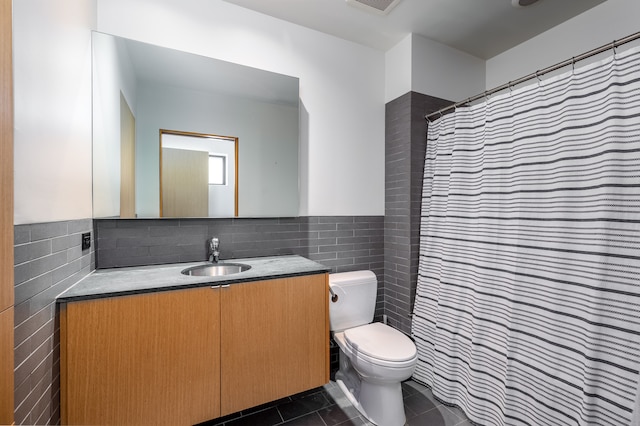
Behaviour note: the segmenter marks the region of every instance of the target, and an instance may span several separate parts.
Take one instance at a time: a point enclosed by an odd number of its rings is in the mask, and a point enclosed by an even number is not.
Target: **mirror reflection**
[[[234,137],[202,134],[160,129],[161,140],[160,165],[160,192],[161,200],[160,217],[222,217],[237,216],[238,139]]]
[[[291,77],[100,33],[93,32],[93,141],[94,217],[233,217],[298,216],[298,79]],[[164,150],[201,151],[200,164],[204,164],[205,152],[208,166],[219,171],[215,181],[224,183],[210,183],[207,170],[206,192],[203,185],[196,191],[192,181],[178,179],[173,182],[162,161],[176,152]],[[211,141],[215,138],[230,145],[226,149],[186,148],[196,139]],[[198,210],[172,210],[175,205],[199,204]],[[232,191],[220,196],[222,186]],[[164,204],[169,198],[173,199],[174,206]],[[192,199],[198,193],[199,201]]]

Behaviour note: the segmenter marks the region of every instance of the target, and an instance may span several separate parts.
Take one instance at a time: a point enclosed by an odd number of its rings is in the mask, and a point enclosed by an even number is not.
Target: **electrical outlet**
[[[82,250],[86,250],[90,248],[91,246],[91,233],[89,232],[87,233],[83,233],[82,236]]]

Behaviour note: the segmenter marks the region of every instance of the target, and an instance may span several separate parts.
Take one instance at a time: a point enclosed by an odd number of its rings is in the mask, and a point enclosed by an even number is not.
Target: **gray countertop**
[[[215,277],[207,276],[189,276],[181,274],[182,270],[189,267],[204,264],[208,262],[197,262],[95,270],[69,289],[57,297],[57,301],[62,303],[72,301],[125,295],[194,287],[200,287],[212,284],[218,285],[306,275],[329,272],[329,268],[318,263],[297,255],[225,260],[219,263],[240,263],[252,266],[249,270],[235,274]]]

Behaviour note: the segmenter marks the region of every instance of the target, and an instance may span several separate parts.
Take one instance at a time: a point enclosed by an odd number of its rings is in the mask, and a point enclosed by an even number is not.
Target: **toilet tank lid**
[[[344,333],[346,343],[351,346],[353,352],[361,352],[370,357],[386,361],[394,361],[396,362],[407,361],[415,357],[417,350],[415,345],[411,339],[401,332],[382,323],[373,323],[345,330]]]
[[[348,285],[355,285],[360,284],[364,282],[377,282],[376,275],[372,271],[368,270],[362,270],[358,271],[335,273],[329,274],[329,285],[339,285],[343,286]]]

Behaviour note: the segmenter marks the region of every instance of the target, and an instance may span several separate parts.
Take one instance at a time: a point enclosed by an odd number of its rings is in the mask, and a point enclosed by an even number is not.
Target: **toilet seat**
[[[336,333],[336,340],[341,340],[348,352],[355,356],[360,360],[383,367],[394,368],[404,368],[409,367],[415,364],[417,357],[417,352],[416,347],[412,340],[399,331],[381,323],[373,323],[348,329],[341,333]]]

